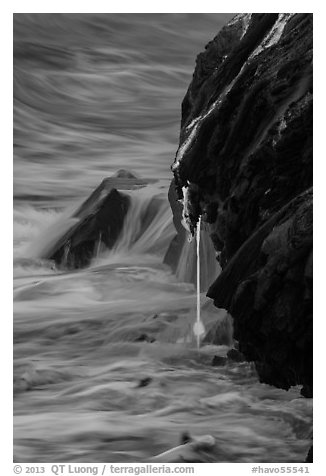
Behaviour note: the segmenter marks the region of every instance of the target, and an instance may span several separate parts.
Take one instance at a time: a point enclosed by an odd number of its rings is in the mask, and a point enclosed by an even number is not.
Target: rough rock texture
[[[248,360],[255,362],[261,381],[286,389],[293,385],[302,384],[304,396],[312,396],[312,14],[241,14],[236,17],[217,36],[198,57],[193,78],[183,102],[180,144],[173,167],[177,196],[184,201],[184,217],[191,232],[195,229],[199,214],[209,224],[211,238],[217,251],[223,271],[209,289],[208,294],[218,307],[227,309],[234,318],[234,336],[239,342],[239,349]]]
[[[71,268],[80,268],[88,265],[97,254],[105,249],[111,249],[116,243],[122,231],[125,219],[131,203],[131,199],[129,195],[120,191],[139,189],[157,181],[153,179],[142,179],[137,177],[129,171],[122,169],[112,176],[105,178],[102,182],[82,204],[69,216],[54,224],[38,242],[37,258],[53,259],[60,266]],[[157,211],[157,198],[153,197],[141,216],[141,227],[140,232],[150,225],[153,216]]]
[[[229,347],[233,345],[233,325],[232,318],[229,314],[225,314],[224,318],[215,322],[212,327],[209,328],[206,334],[202,340],[202,344],[224,345]]]
[[[104,180],[101,184],[90,196],[73,214],[71,218],[78,220],[54,245],[46,257],[52,259],[58,264],[62,264],[67,267],[72,268],[79,268],[88,265],[91,259],[95,256],[97,248],[104,246],[109,249],[113,247],[122,230],[124,222],[129,206],[130,201],[129,197],[117,191],[108,180]]]

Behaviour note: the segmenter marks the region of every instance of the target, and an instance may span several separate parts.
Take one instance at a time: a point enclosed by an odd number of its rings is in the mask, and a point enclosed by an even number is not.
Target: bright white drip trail
[[[196,232],[197,243],[197,322],[198,329],[201,321],[200,318],[200,232],[201,218],[199,215]],[[197,336],[197,348],[199,348],[200,342],[200,335],[198,331]]]
[[[201,217],[199,216],[196,229],[196,233],[197,255],[197,309],[196,320],[193,329],[195,337],[196,335],[197,345],[197,349],[199,349],[201,336],[205,333],[205,329],[202,321],[201,320],[200,296],[200,239],[201,221]]]

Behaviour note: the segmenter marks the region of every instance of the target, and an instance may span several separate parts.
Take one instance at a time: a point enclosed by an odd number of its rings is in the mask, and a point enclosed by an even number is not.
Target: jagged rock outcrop
[[[102,182],[82,204],[67,218],[62,220],[46,231],[45,236],[38,241],[37,257],[54,260],[59,265],[70,268],[80,268],[88,265],[97,252],[112,248],[121,234],[126,216],[130,206],[130,197],[119,190],[133,190],[143,187],[156,180],[152,179],[147,180],[138,178],[126,170],[122,169],[112,176],[105,178]],[[151,211],[149,206],[149,211],[143,218],[143,222]]]
[[[219,255],[222,272],[208,290],[208,294],[217,306],[228,310],[234,318],[234,336],[239,342],[239,349],[248,360],[255,362],[261,381],[286,389],[293,385],[302,384],[304,396],[312,396],[312,14],[242,14],[235,17],[217,36],[198,57],[194,75],[182,105],[182,118],[179,148],[172,168],[175,178],[177,198],[183,201],[183,218],[192,233],[195,229],[199,214],[209,226],[210,236]]]
[[[46,258],[52,259],[58,264],[62,264],[69,268],[79,268],[88,265],[91,260],[96,254],[96,249],[104,246],[109,249],[113,247],[122,230],[125,218],[129,207],[130,201],[129,197],[113,188],[109,179],[105,179],[100,185],[80,207],[74,212],[71,218],[76,219],[76,223],[54,243],[52,248],[48,250]]]
[[[142,179],[137,177],[129,171],[122,169],[112,176],[105,178],[101,183],[81,205],[69,216],[65,215],[57,222],[43,233],[27,252],[32,258],[50,259],[60,266],[73,269],[80,268],[87,266],[93,258],[107,249],[113,249],[121,235],[128,211],[131,210],[132,196],[125,191],[135,191],[157,181],[153,179]],[[134,242],[150,227],[162,204],[162,199],[158,196],[154,196],[149,200],[145,200],[142,209],[137,211],[139,226],[135,227],[133,235],[129,237],[130,245]],[[155,249],[154,242],[151,249]]]

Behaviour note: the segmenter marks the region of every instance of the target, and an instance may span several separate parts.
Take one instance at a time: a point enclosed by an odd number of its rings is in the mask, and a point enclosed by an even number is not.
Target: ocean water
[[[211,434],[217,442],[212,450],[199,455],[200,460],[210,462],[301,462],[310,445],[312,422],[312,401],[301,397],[297,387],[287,392],[260,383],[251,363],[229,363],[222,367],[212,367],[211,362],[215,355],[225,356],[229,346],[207,342],[197,351],[193,328],[196,317],[196,294],[194,285],[187,282],[188,263],[195,248],[193,242],[183,251],[176,275],[163,263],[163,257],[175,233],[167,195],[173,161],[178,143],[181,102],[192,76],[196,56],[233,15],[223,14],[15,14],[14,19],[14,461],[21,462],[124,462],[148,461],[154,456],[179,444],[181,434],[186,431],[197,436]],[[147,187],[129,192],[132,205],[119,240],[112,251],[99,246],[90,265],[84,269],[76,271],[56,267],[53,262],[39,258],[42,250],[60,235],[72,210],[93,191],[103,179],[124,168],[140,177],[157,179]],[[202,292],[201,313],[207,332],[216,322],[225,322],[226,311],[216,309]],[[156,212],[145,229],[140,228],[139,217],[154,196],[157,201]],[[230,332],[230,327],[221,325],[221,333]],[[218,272],[212,267],[208,280]]]

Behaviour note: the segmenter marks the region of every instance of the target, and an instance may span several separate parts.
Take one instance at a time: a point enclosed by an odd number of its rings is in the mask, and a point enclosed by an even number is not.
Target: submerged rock
[[[192,439],[192,438],[188,432],[185,432],[181,434],[180,439],[180,444],[185,444],[193,440]]]
[[[212,362],[212,366],[223,366],[227,363],[227,359],[224,357],[216,355],[215,357],[214,355]]]
[[[153,337],[146,334],[142,334],[133,341],[135,342],[145,342],[152,343],[156,341],[157,340]]]
[[[151,383],[153,379],[150,377],[148,377],[141,379],[138,384],[137,387],[137,388],[141,388],[147,386]]]
[[[195,72],[182,105],[182,118],[179,148],[172,168],[176,187],[175,194],[186,210],[199,210],[187,217],[193,229],[200,214],[208,224],[210,236],[219,255],[222,272],[210,287],[207,295],[213,299],[216,306],[227,309],[234,319],[234,336],[239,342],[239,349],[248,361],[254,361],[261,381],[286,389],[293,385],[302,384],[306,390],[312,386],[312,14],[240,14],[226,26],[198,57]],[[187,193],[189,185],[197,190],[196,195]],[[178,220],[182,213],[179,209],[174,214]],[[177,254],[180,247],[174,246]]]
[[[183,462],[181,463],[209,462],[209,456],[214,450],[216,443],[215,438],[210,435],[204,435],[197,437],[196,436],[192,437],[188,434],[184,434],[181,438],[181,445],[175,447],[165,452],[155,456],[150,460],[154,462],[161,462],[172,463]]]

